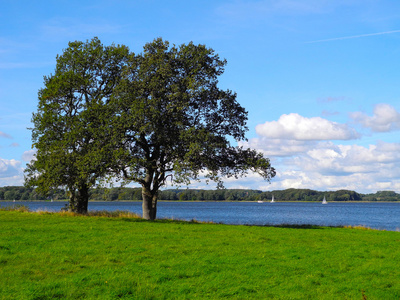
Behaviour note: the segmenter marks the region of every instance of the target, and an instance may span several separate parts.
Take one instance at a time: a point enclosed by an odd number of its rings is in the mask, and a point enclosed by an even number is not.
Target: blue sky
[[[43,76],[51,74],[55,67],[55,57],[67,47],[69,41],[90,39],[96,36],[106,45],[113,43],[127,45],[134,52],[140,52],[144,44],[159,36],[177,45],[190,42],[208,45],[229,62],[220,80],[220,87],[237,92],[238,100],[249,112],[248,142],[241,143],[264,152],[277,170],[277,175],[270,184],[251,174],[246,178],[226,181],[226,187],[268,190],[291,188],[309,188],[319,190],[349,189],[364,193],[386,190],[400,191],[400,14],[400,1],[342,0],[178,1],[145,0],[141,1],[19,1],[3,0],[0,4],[0,186],[23,185],[23,169],[34,153],[31,147],[30,119],[37,106],[37,92],[43,85]],[[192,187],[207,188],[205,183],[193,183]]]

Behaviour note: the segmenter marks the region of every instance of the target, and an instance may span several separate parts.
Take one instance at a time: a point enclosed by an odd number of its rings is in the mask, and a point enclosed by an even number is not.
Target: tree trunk
[[[70,188],[70,198],[69,200],[68,211],[82,214],[86,214],[87,213],[88,205],[89,193],[89,189],[88,185],[84,183],[84,184],[79,185],[78,189],[76,190],[72,188]]]
[[[86,214],[88,209],[89,189],[89,188],[87,184],[81,184],[78,190],[77,199],[76,204],[77,202],[76,208],[76,212],[82,214]]]
[[[143,219],[151,220],[155,220],[156,219],[157,207],[157,199],[158,193],[150,190],[144,187],[142,187],[142,215]]]
[[[70,187],[69,190],[69,200],[68,207],[67,207],[69,212],[75,212],[76,208],[76,194],[75,189],[74,189]]]

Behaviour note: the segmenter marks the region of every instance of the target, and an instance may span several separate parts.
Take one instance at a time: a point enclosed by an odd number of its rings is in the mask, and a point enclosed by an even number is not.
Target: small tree
[[[38,191],[44,194],[49,194],[50,190],[59,187],[66,187],[69,195],[69,210],[81,213],[87,212],[89,190],[107,171],[107,159],[109,159],[111,149],[105,146],[110,144],[104,142],[107,138],[99,129],[107,123],[106,106],[121,76],[121,72],[129,56],[129,50],[124,46],[103,46],[99,39],[95,38],[90,41],[84,42],[71,42],[61,56],[57,56],[55,74],[44,78],[44,87],[39,92],[39,102],[37,112],[33,114],[32,140],[37,152],[34,159],[28,166],[26,170],[26,185],[37,187]]]
[[[118,150],[114,151],[114,171],[121,175],[125,180],[139,183],[142,187],[143,209],[143,219],[156,219],[158,192],[168,179],[173,183],[189,183],[191,179],[199,179],[201,175],[222,185],[222,177],[243,176],[250,170],[256,172],[268,180],[276,174],[268,159],[254,150],[231,146],[231,141],[245,140],[247,112],[236,100],[236,94],[228,90],[221,90],[217,85],[219,76],[223,73],[226,61],[219,58],[212,49],[191,43],[177,47],[170,47],[168,42],[156,38],[152,43],[146,44],[142,53],[132,58],[121,82],[115,92],[109,107],[113,112],[112,126],[107,125],[103,130],[111,133],[119,142],[117,146]]]

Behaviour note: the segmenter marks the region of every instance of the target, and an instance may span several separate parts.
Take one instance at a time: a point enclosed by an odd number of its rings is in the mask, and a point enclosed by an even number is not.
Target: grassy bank
[[[315,227],[296,229],[290,228],[236,226],[164,221],[149,222],[130,217],[119,218],[74,216],[66,214],[44,214],[13,211],[0,211],[0,299],[186,299],[213,299],[217,298],[252,299],[364,299],[399,299],[400,295],[400,233],[359,229]]]

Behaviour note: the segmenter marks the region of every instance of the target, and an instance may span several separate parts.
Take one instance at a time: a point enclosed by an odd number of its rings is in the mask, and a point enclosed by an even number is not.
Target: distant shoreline
[[[266,191],[247,189],[213,189],[209,190],[197,189],[167,189],[159,191],[159,201],[261,201],[268,202],[274,197],[276,202],[282,202],[282,199],[288,199],[283,202],[320,202],[325,197],[328,202],[367,201],[365,202],[386,201],[391,202],[400,201],[400,194],[393,191],[379,191],[375,193],[363,194],[349,190],[325,191],[319,191],[308,189],[288,189],[282,190]],[[7,186],[5,187],[0,187],[0,200],[40,200],[61,199],[65,200],[69,199],[68,192],[64,189],[55,189],[45,196],[37,193],[34,188],[27,188],[23,186]],[[102,188],[98,187],[90,190],[89,195],[89,201],[100,199],[96,201],[115,201],[119,199],[130,201],[142,201],[142,192],[141,188],[120,187],[108,188]]]
[[[235,203],[239,202],[248,203],[266,204],[271,203],[270,200],[266,200],[261,203],[258,203],[256,199],[251,201],[249,200],[158,200],[158,202],[175,202],[179,203],[200,202],[198,203],[205,202],[230,202]],[[344,200],[340,201],[328,201],[328,205],[330,203],[393,203],[400,202],[399,200],[394,200],[392,201],[384,200],[368,201],[360,200]],[[15,200],[15,202],[12,200],[0,200],[0,203],[5,202],[11,202],[16,204],[22,202],[68,202],[68,199],[61,199],[56,200]],[[320,201],[309,201],[297,200],[299,201],[291,200],[275,200],[274,204],[275,203],[320,203]],[[106,203],[121,202],[142,202],[142,200],[89,200],[89,202],[102,202]]]

